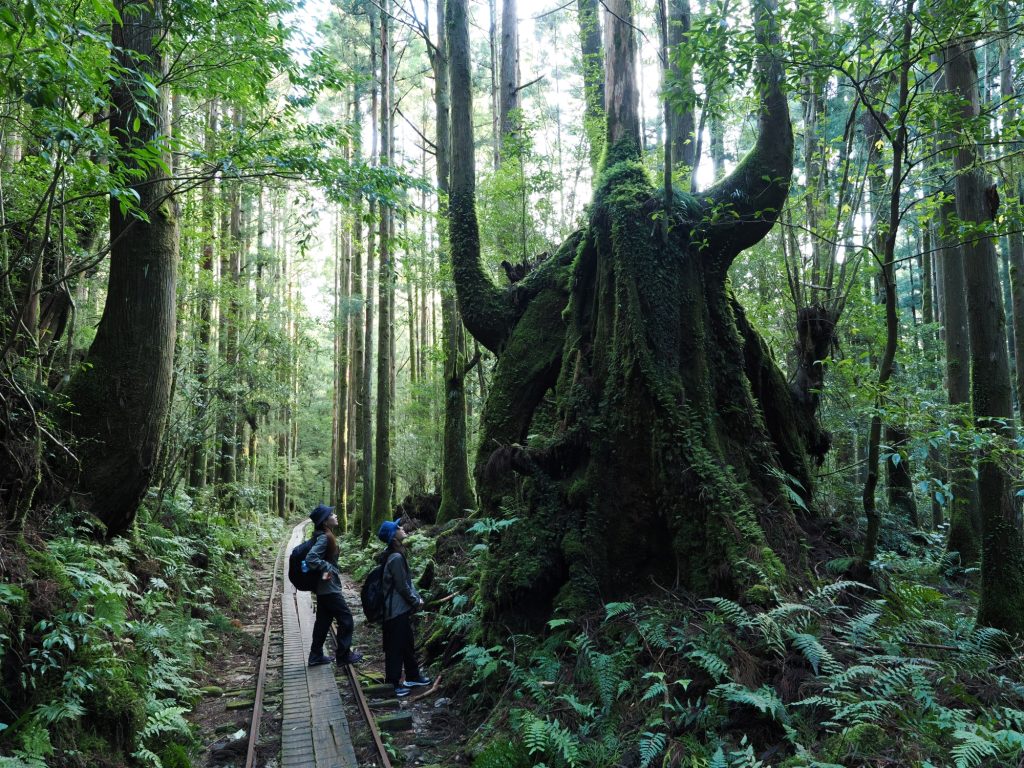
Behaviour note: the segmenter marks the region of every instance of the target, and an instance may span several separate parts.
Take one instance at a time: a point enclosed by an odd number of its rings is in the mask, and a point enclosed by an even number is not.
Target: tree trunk
[[[375,532],[380,523],[391,517],[392,471],[390,449],[391,431],[393,344],[393,309],[394,269],[391,250],[394,214],[389,207],[381,203],[379,229],[379,290],[377,372],[377,392],[373,491],[373,506],[370,531]],[[391,63],[390,22],[388,14],[388,4],[386,0],[380,20],[380,166],[390,166],[391,146],[391,105],[390,95]]]
[[[978,163],[978,147],[970,125],[978,117],[977,66],[972,42],[963,42],[946,47],[945,75],[947,89],[959,98],[966,136],[962,136],[954,155],[957,216],[970,229],[963,244],[971,353],[971,398],[976,421],[1009,440],[1014,438],[1012,401],[1003,308],[991,224],[991,215],[984,191],[990,185]],[[1015,634],[1024,633],[1024,549],[1012,481],[1004,468],[991,461],[982,461],[978,469],[978,485],[982,518],[982,572],[978,622]]]
[[[499,127],[500,155],[503,159],[507,155],[506,140],[517,132],[520,121],[515,112],[520,109],[519,92],[520,77],[519,64],[519,50],[517,8],[517,0],[503,0],[502,7],[500,86],[500,122]]]
[[[668,0],[668,21],[669,73],[670,83],[669,92],[671,105],[668,133],[671,138],[671,151],[673,166],[694,170],[696,141],[694,113],[696,102],[692,70],[679,66],[679,55],[682,49],[689,44],[691,17],[689,0]],[[689,188],[690,184],[684,184],[684,188]]]
[[[884,173],[878,168],[877,143],[883,128],[880,122],[885,115],[868,114],[866,137],[869,148],[869,162],[876,167],[868,173],[873,177],[871,196],[875,204],[874,234],[876,255],[881,265],[881,284],[884,295],[886,326],[886,343],[878,369],[876,408],[870,422],[868,442],[867,475],[863,492],[863,505],[867,522],[862,560],[869,564],[875,559],[880,523],[875,496],[877,484],[882,428],[881,412],[894,366],[898,342],[898,322],[895,271],[895,247],[900,221],[901,189],[903,182],[903,163],[907,137],[907,115],[909,94],[910,48],[913,29],[913,0],[906,0],[901,44],[896,129],[892,142],[893,165],[887,211],[883,209],[879,188],[884,182]],[[904,500],[903,496],[892,494],[889,499]],[[916,505],[912,515],[916,521]],[[913,506],[912,493],[909,500]]]
[[[640,159],[639,124],[630,3],[621,1],[607,3],[606,105],[608,149],[589,223],[514,288],[499,291],[481,269],[473,201],[468,49],[464,0],[450,0],[453,148],[450,222],[459,303],[474,310],[467,328],[498,355],[483,416],[478,471],[481,504],[488,515],[507,510],[529,523],[510,527],[492,549],[495,566],[485,572],[481,586],[487,613],[515,625],[544,621],[557,600],[568,612],[584,608],[654,576],[660,583],[679,584],[701,593],[745,594],[786,578],[787,566],[800,567],[802,534],[786,486],[789,477],[810,496],[812,486],[805,445],[786,382],[726,285],[732,259],[768,234],[786,198],[793,165],[793,144],[770,2],[755,2],[759,135],[754,148],[729,177],[700,196],[675,195],[667,239],[654,223],[664,217],[664,197],[651,187]]]
[[[468,460],[465,385],[465,342],[463,325],[458,312],[454,285],[450,278],[443,278],[441,285],[441,304],[444,410],[442,450],[441,499],[437,522],[442,523],[462,516],[475,507],[475,500],[470,480]],[[450,94],[447,25],[444,0],[439,0],[437,8],[438,42],[431,59],[435,79],[436,167],[439,201],[438,221],[440,254],[443,261],[442,275],[450,275],[451,249],[448,227],[447,199],[450,186],[451,161]]]
[[[584,130],[589,142],[591,169],[595,177],[603,154],[605,125],[604,116],[604,57],[598,13],[599,0],[577,0],[577,10],[580,40],[581,44],[585,107],[584,118]]]
[[[209,384],[209,362],[212,354],[211,343],[214,273],[214,254],[216,246],[216,236],[214,202],[215,177],[211,176],[201,187],[201,206],[202,225],[205,231],[198,283],[199,304],[198,317],[198,350],[196,354],[195,374],[199,391],[199,404],[196,415],[195,438],[191,455],[189,486],[197,490],[206,486],[208,454],[208,431],[207,422],[212,394]],[[212,156],[217,128],[217,102],[214,98],[208,107],[205,135],[205,149],[208,156]]]
[[[133,186],[148,222],[122,210],[118,199],[110,198],[111,259],[107,298],[94,342],[88,352],[88,364],[74,379],[69,394],[76,409],[72,429],[82,442],[81,488],[89,495],[90,507],[107,528],[108,537],[127,532],[153,474],[169,402],[175,337],[178,236],[176,212],[169,181],[161,169],[152,167]],[[163,35],[163,2],[156,0],[151,4],[117,4],[123,22],[111,28],[115,59],[121,73],[111,86],[110,128],[120,151],[111,163],[116,173],[136,169],[129,153],[168,135],[167,88],[152,91],[140,86],[142,81],[161,82],[167,70],[161,50],[155,46]],[[138,104],[148,107],[141,115]]]
[[[361,466],[362,487],[360,523],[361,536],[364,546],[376,531],[372,530],[374,489],[372,388],[373,379],[374,273],[375,231],[373,224],[377,208],[376,200],[370,197],[367,236],[367,250],[364,340],[362,433],[363,439],[361,446],[362,457]],[[377,160],[378,138],[377,127],[380,83],[376,79],[377,55],[376,14],[371,7],[370,12],[370,50],[372,87],[371,104],[371,157]]]
[[[1009,283],[1011,291],[1012,325],[1014,330],[1013,345],[1015,368],[1015,384],[1018,412],[1024,422],[1024,233],[1022,229],[1024,225],[1018,205],[1007,207],[1007,218],[1009,273]],[[1015,125],[1017,117],[1017,103],[1014,86],[1011,43],[1012,39],[1008,32],[1009,24],[1009,11],[1007,2],[1001,2],[1000,7],[1000,29],[1002,33],[1000,44],[1000,92],[1006,106],[1003,126]],[[1018,174],[1010,173],[1012,190],[1009,194],[1020,202],[1022,186]]]

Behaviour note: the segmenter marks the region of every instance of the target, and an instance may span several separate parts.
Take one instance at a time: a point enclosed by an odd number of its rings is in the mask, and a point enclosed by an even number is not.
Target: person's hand
[[[325,570],[322,574],[322,580],[326,581],[330,579],[331,575],[330,571]]]
[[[417,604],[417,608],[418,608],[422,609],[425,604],[425,601],[421,598],[420,597]]]

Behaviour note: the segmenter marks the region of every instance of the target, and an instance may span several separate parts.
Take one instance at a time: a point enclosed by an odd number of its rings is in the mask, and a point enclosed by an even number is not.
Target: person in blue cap
[[[411,616],[414,611],[423,607],[424,601],[413,585],[403,542],[407,535],[400,518],[396,521],[385,521],[380,527],[377,534],[378,538],[387,545],[387,549],[378,557],[378,561],[384,563],[383,588],[385,598],[382,628],[385,659],[385,682],[394,685],[396,697],[407,697],[413,687],[430,685],[432,681],[421,673],[417,662]]]
[[[332,623],[337,620],[337,663],[342,664],[354,664],[362,659],[362,655],[351,648],[354,624],[352,615],[343,596],[338,560],[339,548],[334,530],[338,525],[338,519],[333,507],[319,504],[309,516],[315,526],[313,536],[315,540],[305,559],[308,568],[322,573],[315,590],[316,598],[316,615],[312,633],[312,641],[307,665],[312,666],[331,663],[335,659],[323,653],[323,646]]]

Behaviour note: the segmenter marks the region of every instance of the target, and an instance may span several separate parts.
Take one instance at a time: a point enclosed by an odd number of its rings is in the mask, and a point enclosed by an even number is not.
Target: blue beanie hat
[[[321,526],[330,516],[334,512],[334,508],[320,503],[310,514],[309,516],[315,526]]]
[[[381,525],[377,533],[377,537],[386,544],[389,546],[399,527],[399,524],[393,521],[384,521]]]

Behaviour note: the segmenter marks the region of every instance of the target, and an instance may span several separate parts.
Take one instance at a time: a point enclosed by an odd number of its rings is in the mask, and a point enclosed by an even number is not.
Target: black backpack
[[[314,537],[297,545],[291,552],[289,556],[288,573],[289,580],[298,591],[313,591],[321,577],[320,571],[314,570],[308,570],[303,567],[305,559],[316,540],[316,535]]]
[[[369,572],[365,579],[360,592],[361,603],[366,622],[371,624],[383,622],[385,603],[393,589],[389,590],[386,596],[383,583],[387,559],[385,562],[377,566]]]

